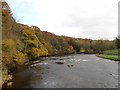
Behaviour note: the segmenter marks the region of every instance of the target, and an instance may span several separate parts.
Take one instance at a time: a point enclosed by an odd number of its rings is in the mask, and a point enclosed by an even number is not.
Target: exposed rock
[[[60,64],[64,64],[64,62],[56,62],[54,63]]]
[[[58,59],[61,60],[65,60],[63,59]]]
[[[73,67],[75,65],[66,65],[69,67]]]

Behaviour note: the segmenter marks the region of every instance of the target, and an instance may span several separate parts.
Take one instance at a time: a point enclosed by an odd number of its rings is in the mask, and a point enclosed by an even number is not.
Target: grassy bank
[[[105,55],[118,55],[120,51],[120,49],[115,49],[113,50],[107,50],[103,52]]]
[[[111,55],[99,54],[101,55],[97,54],[96,56],[103,58],[112,60],[116,61],[120,61],[120,60],[119,56],[115,55]]]
[[[102,53],[104,54],[97,54],[96,56],[103,58],[112,60],[116,61],[120,61],[120,54],[119,56],[120,49],[116,49],[114,50],[107,50]]]

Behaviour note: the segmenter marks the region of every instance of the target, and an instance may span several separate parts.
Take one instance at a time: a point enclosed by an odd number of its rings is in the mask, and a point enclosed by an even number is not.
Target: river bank
[[[120,60],[119,56],[115,55],[111,55],[99,54],[101,55],[97,54],[96,56],[103,58],[112,60],[116,61],[120,61]]]
[[[120,52],[119,54],[120,50],[120,49],[114,49],[112,50],[107,50],[102,52],[104,53],[100,54],[96,54],[96,56],[103,58],[112,60],[116,61],[120,61]]]

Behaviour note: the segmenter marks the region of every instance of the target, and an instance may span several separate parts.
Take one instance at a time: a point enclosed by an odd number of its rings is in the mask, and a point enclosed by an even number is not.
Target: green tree
[[[119,49],[120,47],[120,34],[116,39],[116,44]]]
[[[73,46],[73,47],[78,53],[80,51],[80,47],[76,41],[74,40],[76,39],[71,38],[69,42],[69,44]]]

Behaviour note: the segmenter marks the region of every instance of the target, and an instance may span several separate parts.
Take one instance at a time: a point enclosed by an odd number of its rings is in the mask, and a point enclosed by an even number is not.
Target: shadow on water
[[[40,59],[42,60],[32,61],[25,63],[25,65],[17,66],[20,68],[16,68],[18,69],[13,73],[13,79],[10,81],[13,82],[13,86],[10,88],[27,88],[25,87],[31,88],[31,84],[30,81],[33,80],[37,79],[37,77],[32,76],[38,72],[41,72],[41,74],[39,74],[39,77],[40,80],[40,76],[41,78],[43,77],[41,76],[40,75],[42,74],[42,70],[45,69],[39,65],[38,67],[37,64],[42,64],[41,61],[45,61],[45,59]],[[4,85],[3,88],[6,88],[6,85]]]

